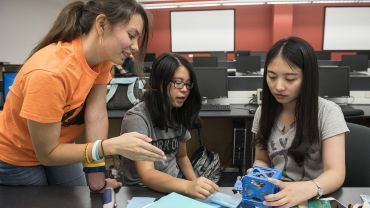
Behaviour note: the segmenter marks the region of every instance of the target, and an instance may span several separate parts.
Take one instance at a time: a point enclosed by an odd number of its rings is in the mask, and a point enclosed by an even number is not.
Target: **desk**
[[[0,186],[0,206],[3,208],[35,208],[33,207],[42,208],[102,208],[102,194],[90,194],[88,187],[63,187],[53,186],[31,187],[14,187]],[[116,195],[117,208],[123,208],[127,206],[127,200],[133,197],[153,197],[158,198],[164,195],[164,194],[156,192],[147,188],[133,187],[122,187]],[[345,205],[356,202],[362,202],[358,194],[370,194],[370,188],[343,188],[331,195],[336,198]],[[232,195],[231,187],[221,187],[221,192]],[[240,197],[240,194],[235,194],[234,197]]]

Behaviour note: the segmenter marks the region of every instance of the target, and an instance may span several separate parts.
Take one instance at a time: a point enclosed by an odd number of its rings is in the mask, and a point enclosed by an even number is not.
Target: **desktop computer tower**
[[[247,129],[245,128],[234,128],[233,148],[232,163],[234,165],[240,167],[242,167],[244,162],[244,152],[246,141],[247,133]]]

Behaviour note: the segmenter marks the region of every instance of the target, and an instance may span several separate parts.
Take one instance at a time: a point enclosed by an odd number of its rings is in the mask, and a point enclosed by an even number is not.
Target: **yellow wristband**
[[[84,163],[84,167],[98,167],[105,166],[105,162],[99,162],[95,163]]]

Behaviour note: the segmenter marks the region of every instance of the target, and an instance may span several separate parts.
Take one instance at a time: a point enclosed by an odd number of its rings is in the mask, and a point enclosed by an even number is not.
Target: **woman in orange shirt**
[[[117,187],[122,184],[112,179],[104,179],[105,166],[104,156],[117,154],[135,160],[161,160],[165,158],[162,151],[148,143],[152,140],[144,135],[137,133],[129,133],[106,140],[108,132],[108,119],[105,100],[107,85],[111,79],[110,70],[113,63],[121,65],[126,58],[132,55],[137,55],[139,51],[145,52],[148,40],[149,26],[147,14],[140,4],[133,0],[91,0],[85,3],[81,1],[71,3],[62,10],[48,33],[33,50],[31,54],[19,72],[11,88],[0,116],[0,184],[7,185],[82,185],[86,184],[85,176],[82,171],[81,162],[84,162],[84,170],[87,176],[89,186],[92,192],[101,192],[106,186]],[[87,144],[75,144],[74,139],[85,131]]]

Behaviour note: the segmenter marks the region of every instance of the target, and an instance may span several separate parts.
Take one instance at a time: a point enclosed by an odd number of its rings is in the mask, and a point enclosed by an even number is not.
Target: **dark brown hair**
[[[27,60],[35,53],[42,48],[50,44],[59,42],[57,41],[69,42],[78,37],[89,32],[97,16],[103,13],[107,18],[108,22],[113,26],[120,22],[128,23],[134,14],[139,14],[142,18],[144,23],[140,45],[138,58],[140,63],[143,61],[148,43],[150,28],[148,15],[142,6],[136,0],[91,0],[86,3],[79,1],[73,2],[64,7],[58,16],[50,30],[31,52]]]

